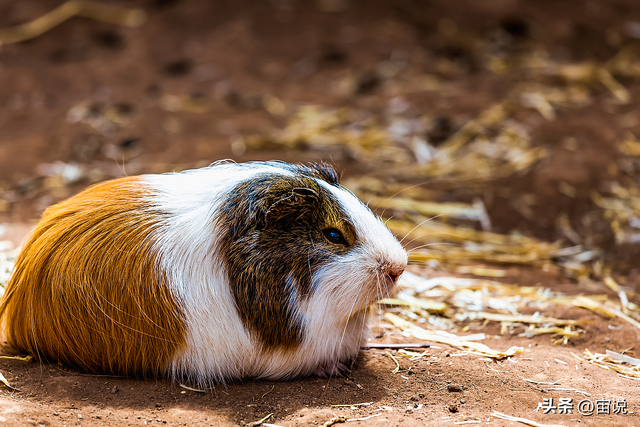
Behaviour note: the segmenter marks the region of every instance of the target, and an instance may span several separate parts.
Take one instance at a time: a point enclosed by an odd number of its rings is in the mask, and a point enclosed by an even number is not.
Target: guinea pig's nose
[[[398,280],[398,278],[404,271],[405,266],[390,263],[383,265],[382,270],[384,274],[391,283],[389,284],[394,285]]]
[[[387,269],[386,273],[387,277],[391,280],[392,283],[396,283],[399,277],[404,271],[404,267],[391,267],[391,266]]]

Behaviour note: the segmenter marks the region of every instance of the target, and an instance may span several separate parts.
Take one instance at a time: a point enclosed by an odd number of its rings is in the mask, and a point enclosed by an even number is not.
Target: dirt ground
[[[488,50],[543,47],[550,56],[575,63],[606,63],[640,32],[629,24],[640,22],[640,7],[635,0],[484,0],[316,1],[275,0],[265,1],[130,0],[117,4],[142,8],[149,14],[143,27],[129,29],[76,17],[36,39],[0,47],[0,222],[7,230],[0,238],[18,244],[46,207],[103,178],[204,166],[218,159],[335,160],[347,177],[369,172],[365,163],[320,152],[260,150],[245,150],[238,138],[283,127],[286,119],[267,106],[274,96],[287,105],[348,106],[379,113],[400,95],[420,113],[440,119],[432,140],[446,139],[454,130],[506,95],[527,77],[491,71],[473,43],[480,39]],[[10,426],[245,425],[272,414],[265,422],[283,426],[322,425],[337,416],[348,417],[347,424],[400,426],[486,424],[498,426],[523,425],[491,416],[494,411],[551,425],[640,425],[640,383],[589,364],[581,357],[585,347],[594,352],[629,350],[637,358],[640,330],[618,319],[609,319],[580,308],[556,307],[544,315],[584,321],[588,331],[564,345],[554,345],[548,335],[529,338],[501,334],[498,324],[485,327],[488,346],[502,350],[521,345],[526,352],[497,363],[438,344],[429,349],[428,356],[416,361],[400,358],[400,371],[394,374],[396,350],[365,350],[346,378],[309,378],[286,382],[244,381],[201,394],[164,381],[90,376],[59,366],[0,359],[0,371],[18,391],[0,389],[0,422]],[[531,128],[533,144],[547,149],[550,156],[526,174],[490,182],[481,189],[449,188],[448,200],[465,201],[481,196],[497,233],[519,232],[547,241],[566,239],[556,228],[557,217],[566,214],[576,233],[595,236],[593,244],[605,250],[604,258],[627,288],[640,293],[637,244],[618,245],[605,221],[583,219],[596,210],[591,195],[617,173],[611,165],[620,157],[613,144],[627,132],[640,134],[640,79],[620,79],[630,96],[629,103],[616,102],[604,86],[592,91],[593,101],[579,108],[559,109],[550,121],[531,109],[520,109],[516,117]],[[522,285],[536,285],[571,295],[596,293],[560,270],[551,272],[514,266],[501,281]],[[0,28],[32,20],[63,2],[56,0],[0,0]],[[436,90],[411,90],[390,81],[377,65],[400,59],[406,63],[406,82],[424,75],[436,76],[442,85]],[[47,163],[75,164],[93,171],[63,187],[45,179]],[[105,131],[100,123],[74,119],[76,112],[107,110],[118,125]],[[627,404],[607,413],[579,414],[578,403],[585,400]],[[572,414],[546,413],[538,404],[572,398]],[[523,212],[517,195],[532,194],[540,201]],[[401,335],[384,337],[387,341],[404,342],[412,340]],[[343,4],[343,11],[322,10],[333,4]],[[500,40],[506,34],[511,42],[506,49]]]

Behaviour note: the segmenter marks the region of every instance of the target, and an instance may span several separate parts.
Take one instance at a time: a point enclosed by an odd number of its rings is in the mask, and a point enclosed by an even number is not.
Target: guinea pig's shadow
[[[329,411],[339,416],[339,410],[330,406],[380,401],[385,395],[384,381],[362,352],[356,364],[347,376],[326,378],[310,377],[287,381],[246,380],[216,387],[203,393],[187,389],[178,384],[162,379],[145,380],[101,375],[87,375],[62,366],[15,360],[0,359],[0,369],[11,385],[22,390],[18,392],[7,389],[2,394],[12,393],[13,398],[39,401],[46,405],[49,412],[82,413],[85,417],[126,416],[143,419],[170,418],[171,413],[190,414],[189,422],[201,422],[248,423],[262,418],[271,412],[278,420],[299,412],[301,418],[305,410],[314,413]]]

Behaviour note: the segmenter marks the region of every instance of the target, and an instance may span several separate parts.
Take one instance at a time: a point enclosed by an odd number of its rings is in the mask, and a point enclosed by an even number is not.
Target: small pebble
[[[458,385],[454,384],[452,384],[447,387],[447,388],[449,392],[462,392],[462,388]]]

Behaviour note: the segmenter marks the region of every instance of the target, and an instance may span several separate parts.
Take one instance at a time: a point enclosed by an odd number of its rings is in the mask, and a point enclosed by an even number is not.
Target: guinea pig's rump
[[[185,344],[184,335],[185,327],[180,307],[167,286],[167,279],[157,268],[157,254],[154,250],[154,230],[161,219],[147,203],[136,176],[100,184],[48,209],[40,222],[30,235],[16,262],[15,269],[6,288],[0,309],[8,343],[17,351],[30,354],[42,360],[66,363],[88,372],[144,376],[155,375],[166,367],[175,351]]]

